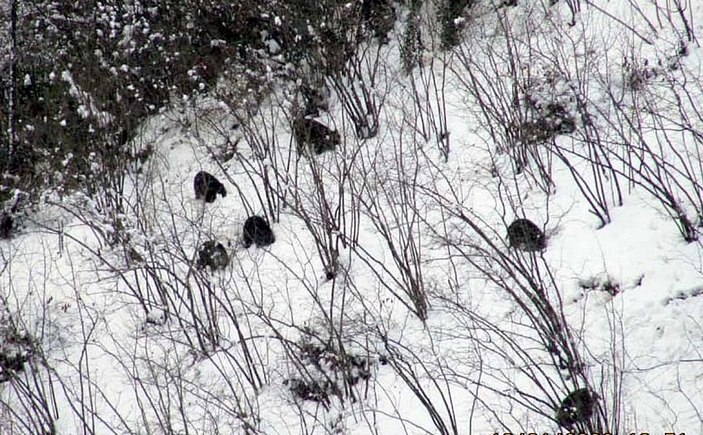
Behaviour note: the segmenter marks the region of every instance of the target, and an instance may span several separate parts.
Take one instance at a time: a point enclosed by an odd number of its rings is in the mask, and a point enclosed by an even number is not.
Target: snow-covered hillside
[[[398,23],[386,45],[366,41],[351,60],[355,73],[327,80],[332,92],[328,109],[317,119],[341,133],[335,151],[300,155],[292,129],[294,83],[279,83],[258,106],[232,99],[226,79],[209,95],[181,102],[144,121],[132,145],[149,156],[122,176],[123,183],[108,195],[49,191],[14,236],[0,243],[0,434],[202,434],[356,434],[633,433],[703,433],[703,59],[698,37],[703,37],[703,3],[689,1],[519,1],[513,7],[478,1],[456,23],[463,28],[460,44],[446,51],[433,39],[430,2],[418,12],[424,49],[410,73],[400,52],[407,29]],[[543,249],[520,250],[507,228],[519,218],[529,219],[545,234]],[[243,247],[244,221],[253,214],[267,218],[276,237],[273,245]],[[204,169],[223,183],[228,194],[210,203],[194,198],[193,176]],[[197,267],[201,245],[210,240],[222,243],[230,261],[221,271]],[[378,134],[354,126],[358,109]]]

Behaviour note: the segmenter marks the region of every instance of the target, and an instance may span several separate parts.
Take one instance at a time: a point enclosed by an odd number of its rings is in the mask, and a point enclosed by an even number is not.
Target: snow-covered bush
[[[0,94],[0,107],[11,111],[13,115],[0,117],[0,138],[10,146],[0,152],[0,171],[3,175],[1,195],[5,195],[16,187],[32,193],[33,200],[45,185],[69,191],[79,188],[86,189],[90,194],[119,187],[121,175],[136,152],[130,141],[145,116],[155,113],[173,98],[187,97],[209,90],[226,65],[257,41],[259,28],[247,25],[246,17],[258,15],[259,9],[249,11],[242,1],[224,6],[217,2],[192,2],[187,0],[155,5],[140,0],[123,6],[121,2],[85,2],[61,3],[48,0],[34,3],[12,2],[17,5],[17,22],[11,37],[14,42],[13,57],[0,63],[3,89],[14,90]]]

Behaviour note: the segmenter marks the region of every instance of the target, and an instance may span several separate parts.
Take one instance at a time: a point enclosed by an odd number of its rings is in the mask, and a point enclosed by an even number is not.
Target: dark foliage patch
[[[579,280],[579,287],[587,291],[600,291],[605,292],[613,296],[615,296],[620,293],[621,289],[620,284],[613,278],[607,275],[595,276],[585,279]]]
[[[0,316],[0,383],[5,382],[11,379],[13,375],[22,372],[34,353],[35,346],[30,336],[25,332],[18,330],[8,315],[5,314]]]
[[[369,29],[374,37],[378,39],[379,43],[384,44],[388,42],[388,33],[393,29],[397,16],[393,6],[393,2],[389,0],[362,0],[361,5],[361,14],[362,24]]]
[[[326,112],[329,108],[329,103],[330,91],[323,83],[319,84],[314,84],[309,81],[300,86],[299,92],[300,92],[303,102],[303,116],[319,116],[321,110]]]
[[[292,394],[299,399],[321,403],[328,404],[331,396],[339,394],[339,392],[333,383],[329,380],[315,381],[305,380],[298,378],[292,378],[284,381],[284,385],[287,385]]]
[[[444,0],[439,3],[437,10],[437,18],[441,26],[440,41],[443,49],[449,49],[457,45],[461,41],[462,20],[465,10],[473,6],[478,2],[475,0]]]
[[[333,396],[346,397],[357,400],[351,388],[363,381],[367,381],[372,377],[369,357],[349,353],[337,348],[330,343],[319,342],[316,337],[310,335],[303,338],[298,344],[298,348],[294,357],[302,366],[298,376],[290,378],[284,382],[296,398],[328,404]]]
[[[0,215],[0,239],[5,239],[10,238],[12,232],[13,226],[13,219],[10,214],[6,212],[2,212]]]
[[[541,71],[528,79],[523,85],[526,92],[521,96],[520,103],[519,116],[517,120],[509,125],[509,137],[517,144],[523,147],[529,145],[547,142],[559,135],[571,134],[577,130],[579,115],[577,99],[570,90],[568,79],[557,71],[553,71],[548,67],[544,67]]]
[[[146,116],[155,113],[169,102],[172,95],[189,96],[207,92],[227,66],[249,62],[248,53],[263,46],[261,31],[271,23],[258,23],[259,18],[269,5],[240,0],[229,2],[192,1],[151,3],[136,1],[130,8],[114,2],[96,4],[81,0],[73,2],[17,2],[17,55],[13,62],[0,65],[0,88],[15,92],[0,92],[0,107],[13,109],[12,116],[0,116],[0,143],[9,145],[0,148],[0,202],[5,200],[3,193],[16,188],[28,192],[33,199],[44,187],[59,187],[64,190],[85,189],[90,195],[104,188],[136,158],[130,140]],[[252,75],[259,76],[256,66],[245,65]]]

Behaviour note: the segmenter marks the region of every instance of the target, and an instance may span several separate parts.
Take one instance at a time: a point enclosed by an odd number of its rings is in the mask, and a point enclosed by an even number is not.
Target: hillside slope
[[[0,241],[0,434],[54,433],[473,434],[537,432],[628,433],[703,433],[703,237],[703,105],[702,55],[697,37],[703,34],[703,5],[686,2],[518,2],[518,6],[493,7],[478,1],[455,22],[462,28],[460,43],[445,51],[432,36],[432,6],[417,11],[423,48],[409,73],[401,50],[408,28],[398,23],[387,45],[367,40],[349,61],[351,73],[326,80],[332,89],[329,108],[317,119],[340,132],[341,141],[332,152],[299,154],[291,122],[295,114],[294,84],[280,83],[256,107],[230,97],[225,79],[207,96],[180,102],[144,122],[133,144],[150,155],[121,178],[120,190],[102,194],[46,192],[41,205],[14,238]],[[273,245],[243,247],[243,223],[251,215],[266,217],[276,237]],[[209,203],[194,198],[193,176],[203,169],[221,180],[228,194]],[[197,267],[201,246],[209,239],[221,243],[230,260],[222,270]],[[545,238],[519,232],[511,239],[508,229],[516,219],[530,219]],[[378,125],[377,133],[359,127],[359,112],[368,125]]]

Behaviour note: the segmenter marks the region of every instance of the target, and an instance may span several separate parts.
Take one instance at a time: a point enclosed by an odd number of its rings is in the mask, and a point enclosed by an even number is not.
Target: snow
[[[382,105],[378,136],[359,142],[336,96],[322,121],[340,130],[344,141],[336,152],[297,159],[282,88],[246,119],[217,97],[184,98],[144,123],[134,145],[148,144],[154,151],[142,168],[126,176],[123,213],[111,213],[102,196],[50,194],[17,236],[0,242],[0,295],[7,308],[42,345],[41,380],[57,399],[49,405],[59,434],[93,433],[185,433],[300,433],[397,434],[441,433],[439,421],[448,433],[479,434],[563,431],[534,407],[551,416],[550,401],[526,374],[519,347],[533,349],[536,376],[563,398],[566,391],[516,301],[499,283],[510,278],[501,261],[541,274],[550,300],[560,307],[609,413],[622,405],[612,433],[703,433],[703,323],[703,244],[684,241],[665,209],[640,185],[623,188],[623,206],[610,202],[610,223],[601,227],[567,167],[555,158],[552,164],[553,189],[548,194],[526,173],[515,176],[507,154],[495,154],[486,120],[467,90],[458,59],[446,73],[442,103],[427,86],[424,107],[415,105],[410,79],[423,84],[420,70],[403,75],[394,43],[384,51],[384,82],[375,89]],[[534,24],[562,43],[574,78],[581,78],[579,56],[601,51],[607,60],[598,71],[614,75],[623,54],[661,59],[681,36],[665,25],[659,32],[646,23],[657,22],[652,7],[642,5],[640,15],[625,1],[611,1],[595,9],[583,3],[574,27],[557,27],[571,18],[564,1],[548,10],[555,22]],[[288,385],[303,370],[321,379],[335,376],[331,361],[324,368],[292,357],[309,330],[352,355],[367,356],[370,378],[348,387],[354,393],[322,403],[295,399]],[[265,248],[241,247],[242,225],[247,216],[270,212],[262,174],[286,197],[272,226],[277,242]],[[505,228],[520,212],[547,231],[547,249],[533,256],[508,249]],[[203,272],[192,267],[199,246],[208,239],[223,242],[232,260],[226,271]],[[208,204],[193,198],[193,175],[203,169],[214,175],[227,187],[227,196]],[[314,237],[338,240],[339,272],[334,280],[328,280]],[[487,55],[502,31],[488,20],[482,42],[466,43],[478,65],[489,65]],[[110,121],[64,70],[61,76],[80,102],[80,115]],[[411,312],[412,302],[404,291],[415,276],[428,296],[427,319],[422,321]],[[701,49],[689,44],[689,54],[670,75],[691,74],[700,80]],[[599,122],[610,113],[600,77],[591,77],[584,92],[603,105]],[[551,82],[531,89],[542,97],[569,93],[576,80]],[[699,144],[682,134],[674,144],[700,170]],[[506,8],[514,33],[531,33],[517,8]],[[18,391],[0,382],[0,403],[20,404]],[[419,271],[399,268],[396,255],[420,255]],[[689,5],[697,35],[703,35],[703,5]],[[635,43],[623,36],[623,25],[634,27],[653,44]],[[450,148],[446,159],[436,140],[438,130],[449,132]],[[654,78],[646,85],[666,96],[667,81]],[[235,157],[226,161],[212,157],[236,143]],[[703,99],[702,86],[691,86],[691,107]],[[479,222],[488,236],[481,239],[466,221]],[[549,67],[551,59],[535,59],[535,71]],[[490,79],[498,88],[510,82],[508,75]],[[566,134],[555,139],[564,147],[576,146]],[[578,173],[593,177],[583,161]],[[419,396],[434,407],[434,419]],[[444,126],[431,124],[444,113]],[[424,128],[430,140],[417,139]],[[624,89],[625,78],[613,76]],[[217,339],[204,333],[216,329]]]

